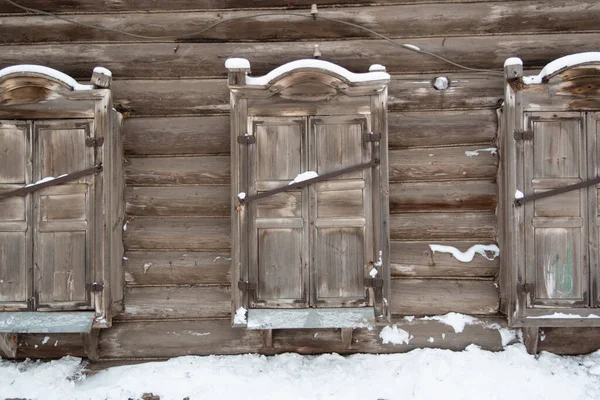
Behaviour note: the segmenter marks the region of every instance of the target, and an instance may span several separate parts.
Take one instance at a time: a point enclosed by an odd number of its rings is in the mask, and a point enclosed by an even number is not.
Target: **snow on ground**
[[[377,355],[358,354],[346,357],[335,354],[312,356],[286,354],[269,357],[257,355],[186,357],[175,358],[168,361],[111,368],[92,376],[83,377],[80,360],[72,357],[46,363],[29,361],[17,363],[0,360],[0,398],[23,397],[34,399],[139,399],[143,393],[151,392],[162,400],[173,399],[278,399],[373,399],[510,399],[577,400],[600,399],[600,351],[587,356],[563,357],[543,352],[538,359],[527,354],[522,344],[515,344],[498,353],[484,351],[473,345],[461,352],[437,349],[419,349],[403,354]]]

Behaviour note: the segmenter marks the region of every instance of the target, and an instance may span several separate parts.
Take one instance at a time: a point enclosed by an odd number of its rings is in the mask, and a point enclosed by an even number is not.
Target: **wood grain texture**
[[[482,146],[463,146],[459,147],[414,149],[393,150],[389,152],[389,158],[390,182],[434,180],[438,181],[464,179],[492,179],[496,176],[498,161],[498,155],[490,151],[479,151],[477,155],[469,156],[467,152],[481,150]]]
[[[158,186],[146,187],[128,186],[125,191],[126,211],[130,216],[198,216],[225,217],[231,215],[230,187],[226,185],[216,185],[212,186]]]
[[[472,239],[489,240],[493,240],[496,234],[496,217],[494,213],[489,212],[455,213],[432,213],[408,213],[392,215],[390,219],[390,232],[391,240],[399,240],[403,241]]]
[[[399,315],[439,315],[454,312],[476,315],[481,314],[497,314],[499,306],[499,298],[497,285],[490,281],[439,280],[431,279],[425,280],[411,279],[392,280],[391,286],[392,296],[391,302],[392,314]]]
[[[114,80],[112,88],[117,109],[131,116],[164,116],[218,114],[228,114],[230,109],[226,80],[219,79],[151,80]],[[450,75],[451,87],[444,91],[435,90],[430,83],[436,74],[393,76],[389,86],[388,109],[390,113],[397,111],[415,111],[490,108],[496,107],[503,94],[502,79],[490,79],[490,74],[476,73],[454,73]]]
[[[111,329],[101,332],[99,347],[101,359],[121,359],[154,356],[163,358],[187,355],[232,354],[257,352],[267,354],[294,352],[302,354],[317,354],[325,352],[350,353],[398,353],[428,347],[462,350],[472,343],[488,350],[497,351],[503,349],[499,331],[489,326],[506,326],[502,318],[485,317],[480,319],[479,324],[466,326],[462,333],[456,333],[451,326],[439,322],[416,319],[410,322],[393,317],[391,322],[415,337],[406,345],[383,344],[379,336],[382,326],[377,326],[373,330],[361,329],[354,331],[350,349],[344,348],[339,331],[331,329],[277,330],[273,332],[273,347],[269,349],[263,347],[263,341],[259,330],[232,329],[229,319],[176,321],[130,321],[116,322]],[[434,342],[430,342],[428,338],[434,338]]]
[[[149,250],[150,251],[130,251],[125,254],[124,261],[125,281],[127,286],[148,285],[175,285],[230,284],[230,254],[228,250],[217,252],[161,252]]]
[[[478,243],[472,241],[468,242],[442,241],[404,242],[392,241],[391,246],[391,260],[390,265],[392,277],[397,278],[416,278],[420,277],[427,278],[494,278],[498,273],[500,261],[499,256],[490,261],[477,253],[471,262],[461,262],[449,253],[432,252],[429,245],[434,244],[452,246],[463,252],[467,251],[470,247],[476,244],[490,244],[490,242]],[[488,253],[489,258],[493,255]]]
[[[224,155],[230,153],[229,138],[229,116],[205,116],[184,117],[167,116],[161,117],[127,118],[123,123],[124,141],[126,155],[183,155],[187,154],[204,155]],[[498,127],[494,110],[465,110],[459,111],[393,112],[388,114],[389,143],[390,149],[417,147],[480,144],[492,144]],[[126,82],[118,80],[117,85]]]
[[[490,181],[479,181],[420,182],[402,183],[391,183],[390,188],[390,214],[415,211],[444,211],[448,212],[461,211],[494,211],[496,206],[497,185]]]
[[[492,110],[466,110],[464,111],[407,112],[389,113],[388,118],[389,142],[390,149],[399,148],[477,144],[492,144],[497,132],[497,120],[496,113]]]
[[[176,53],[172,43],[71,44],[60,46],[52,44],[2,46],[3,57],[0,67],[24,63],[42,64],[59,70],[77,79],[89,79],[92,69],[99,64],[111,70],[115,78],[174,78],[225,77],[226,73],[223,62],[224,54],[250,59],[253,75],[262,75],[287,62],[312,56],[314,49],[314,41],[296,42],[228,43],[181,43]],[[411,39],[410,43],[428,51],[472,67],[495,69],[499,71],[505,59],[518,54],[522,56],[524,64],[531,68],[541,67],[552,60],[569,54],[597,50],[596,44],[600,38],[600,33],[565,34],[561,34],[423,38]],[[394,47],[389,42],[381,40],[363,40],[341,41],[320,41],[320,49],[324,58],[355,72],[366,72],[371,64],[378,63],[386,66],[391,73],[401,74],[420,73],[437,73],[457,71],[457,67],[429,56]]]
[[[509,4],[497,2],[467,4],[463,3],[450,3],[441,8],[438,4],[397,5],[355,8],[351,7],[322,10],[318,17],[326,17],[360,25],[391,37],[412,37],[478,35],[526,33],[547,33],[598,30],[597,21],[600,17],[600,6],[594,1],[570,0],[540,8],[537,1],[525,1]],[[191,12],[95,14],[91,15],[72,15],[71,19],[80,23],[98,25],[139,35],[156,37],[165,36],[175,36],[165,40],[202,42],[223,41],[270,41],[369,37],[370,33],[347,25],[318,18],[314,22],[306,7],[293,13],[304,17],[290,16],[288,11],[268,10],[274,16],[246,19],[266,11],[215,11]],[[28,15],[5,17],[0,24],[0,43],[16,43],[127,41],[132,39],[122,34],[73,25],[63,20]],[[232,18],[246,18],[221,25],[201,35],[188,36],[216,22]],[[136,38],[137,40],[152,41],[153,39]],[[548,19],[557,23],[547,24]],[[295,29],[287,29],[291,23]]]
[[[124,138],[125,155],[140,155],[193,154],[229,154],[229,118],[225,116],[204,116],[206,117],[156,118],[140,118],[126,119],[123,126]]]
[[[57,334],[50,334],[23,334],[19,335],[19,344],[17,354],[17,359],[34,358],[59,358],[67,355],[71,355],[77,357],[86,357],[83,345],[83,341],[79,333]]]
[[[596,351],[600,346],[600,337],[598,334],[598,328],[542,328],[541,331],[544,339],[539,341],[538,346],[538,351],[548,351],[556,354],[567,355],[587,354]]]
[[[171,287],[159,286],[150,286],[146,287],[131,287],[126,289],[124,295],[125,310],[114,317],[118,319],[145,319],[152,318],[157,319],[180,318],[204,318],[227,317],[231,311],[231,294],[228,286],[175,286]]]
[[[147,157],[143,158],[133,157],[128,158],[128,162],[125,167],[125,180],[128,185],[134,185],[197,184],[201,185],[220,184],[225,184],[229,183],[230,177],[230,160],[229,156],[192,156],[188,157]]]
[[[230,248],[230,218],[201,218],[181,217],[179,218],[136,218],[129,223],[127,229],[124,233],[124,245],[126,250],[143,249],[173,249],[195,251],[199,250],[210,251]]]
[[[297,0],[291,3],[287,0],[256,0],[251,3],[243,0],[122,0],[110,0],[99,3],[93,0],[60,0],[49,3],[43,0],[20,0],[19,5],[60,13],[101,12],[146,11],[204,10],[221,9],[281,8],[286,9],[309,8],[312,0]],[[406,4],[430,3],[432,0],[380,0],[376,1],[370,0],[324,0],[319,3],[319,7],[336,7],[346,5]],[[0,3],[0,13],[23,13],[21,10],[7,3]],[[435,3],[463,3],[484,2],[490,0],[436,0]]]

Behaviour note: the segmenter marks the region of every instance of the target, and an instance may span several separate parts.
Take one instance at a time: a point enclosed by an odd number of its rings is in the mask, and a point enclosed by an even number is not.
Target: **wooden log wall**
[[[50,11],[79,23],[100,25],[144,36],[164,36],[158,39],[130,37],[116,32],[98,30],[26,12],[0,1],[0,67],[21,63],[40,64],[55,68],[82,80],[88,79],[94,66],[101,65],[112,70],[115,105],[124,115],[127,230],[124,234],[126,287],[123,313],[118,315],[113,328],[101,332],[100,351],[102,359],[167,357],[186,354],[298,351],[305,354],[326,351],[388,352],[426,346],[460,349],[471,343],[498,350],[501,341],[498,332],[480,326],[468,327],[462,335],[435,321],[404,321],[401,316],[443,314],[452,311],[476,315],[486,321],[499,322],[498,258],[490,262],[478,256],[470,263],[461,263],[448,254],[432,253],[428,244],[446,244],[465,250],[475,243],[495,243],[497,233],[496,208],[498,155],[485,150],[471,156],[466,152],[495,147],[498,124],[496,111],[503,99],[502,74],[462,70],[443,61],[394,46],[359,29],[325,20],[308,18],[311,1],[171,0],[16,0],[25,6]],[[324,59],[361,73],[374,63],[384,64],[392,75],[389,96],[391,251],[393,320],[416,337],[408,346],[381,345],[377,330],[356,333],[351,351],[343,348],[339,334],[332,331],[275,331],[272,349],[264,349],[258,332],[229,329],[230,299],[229,101],[224,60],[232,55],[250,59],[254,75],[261,75],[285,62],[312,56],[314,44],[319,44]],[[319,15],[357,24],[469,66],[499,71],[506,57],[520,56],[529,67],[541,67],[553,59],[575,52],[595,51],[600,40],[600,4],[595,0],[505,1],[475,0],[319,0]],[[39,345],[44,336],[24,335],[20,342],[20,356],[49,357],[67,353],[81,354],[77,335],[63,336],[53,348]],[[435,91],[430,82],[439,75],[450,78],[449,90]],[[229,18],[238,18],[200,35],[189,34]],[[428,341],[443,333],[447,340]],[[275,14],[252,19],[246,17],[257,14]]]

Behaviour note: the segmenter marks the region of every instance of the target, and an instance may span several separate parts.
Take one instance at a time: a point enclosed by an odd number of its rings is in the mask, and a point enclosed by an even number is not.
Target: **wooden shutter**
[[[28,227],[30,218],[29,214],[31,205],[30,196],[9,198],[0,201],[0,310],[21,310],[27,308],[27,301],[30,296],[31,278],[29,274],[31,263],[31,231]],[[18,121],[0,121],[0,192],[6,192],[20,188],[31,182],[31,176],[30,137],[31,127],[29,123]]]
[[[589,270],[588,266],[587,187],[539,200],[525,203],[525,221],[526,283],[533,284],[532,303],[528,306],[557,307],[580,307],[588,305],[587,301]],[[525,126],[533,132],[533,140],[524,140],[524,172],[525,194],[537,193],[581,182],[588,179],[585,126],[583,116],[579,113],[563,113],[525,113]]]
[[[250,301],[252,307],[274,307],[291,308],[306,307],[308,303],[308,226],[308,188],[301,190],[284,192],[250,203],[249,208],[249,281],[257,283],[255,298]],[[251,122],[251,134],[255,136],[257,142],[249,146],[249,196],[289,184],[297,175],[306,170],[307,161],[306,148],[306,120],[289,118],[253,118]]]
[[[39,190],[33,194],[34,214],[34,289],[38,303],[38,310],[51,309],[86,309],[92,307],[90,294],[86,290],[86,283],[93,281],[91,260],[92,256],[92,225],[94,189],[94,175],[89,175],[72,182]],[[54,177],[83,170],[94,166],[94,147],[86,146],[86,140],[94,135],[92,121],[78,120],[57,120],[34,122],[34,177],[36,181],[46,177]]]
[[[354,307],[367,305],[364,280],[368,275],[372,259],[372,240],[371,169],[366,169],[310,186],[310,194],[312,250],[311,274],[313,303],[319,307],[336,307],[343,306]],[[334,117],[316,117],[310,119],[310,169],[314,170],[320,175],[371,161],[370,144],[363,143],[363,133],[368,132],[367,119],[354,116],[336,116]]]
[[[600,307],[600,291],[598,286],[600,283],[600,268],[599,264],[600,260],[600,184],[589,187],[588,197],[590,206],[589,230],[590,238],[589,252],[591,269],[590,272],[590,288],[591,294],[590,299],[592,307]],[[600,113],[588,113],[587,121],[588,151],[589,179],[592,179],[600,176]]]

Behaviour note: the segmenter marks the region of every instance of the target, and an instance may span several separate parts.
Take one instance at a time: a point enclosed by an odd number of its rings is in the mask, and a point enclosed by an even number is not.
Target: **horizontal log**
[[[494,240],[496,233],[496,215],[492,212],[480,212],[476,213],[409,213],[392,215],[390,219],[390,236],[392,240],[404,241],[439,240]]]
[[[203,157],[152,157],[144,158],[130,157],[125,167],[125,179],[127,184],[132,185],[153,185],[176,184],[197,184],[201,185],[220,184],[225,184],[229,183],[230,177],[230,156],[205,156]]]
[[[497,314],[499,306],[499,295],[497,285],[491,281],[441,280],[430,279],[426,280],[410,279],[401,279],[391,281],[391,301],[392,315],[434,315],[445,314],[449,312],[455,312],[467,314]]]
[[[232,354],[251,353],[273,354],[291,352],[303,354],[335,353],[394,353],[405,352],[418,348],[438,348],[454,350],[462,350],[471,344],[475,344],[487,350],[497,351],[502,349],[502,341],[498,329],[492,327],[506,327],[505,319],[486,317],[480,319],[478,323],[473,325],[466,325],[463,332],[457,334],[452,327],[437,321],[419,320],[407,321],[401,318],[393,318],[391,323],[408,332],[413,337],[408,344],[383,344],[379,335],[383,326],[376,326],[372,330],[358,329],[353,332],[353,338],[350,349],[344,348],[339,331],[332,329],[309,329],[277,330],[273,331],[273,348],[264,348],[260,331],[231,328],[231,323],[229,319],[187,321],[117,321],[111,329],[101,331],[99,346],[101,358],[111,359],[142,358],[156,357],[167,358],[186,355]]]
[[[434,241],[414,242],[406,242],[392,241],[390,248],[390,267],[392,277],[397,278],[408,277],[413,278],[417,277],[430,278],[492,278],[496,276],[499,270],[500,258],[496,257],[491,261],[478,254],[469,262],[461,262],[449,253],[432,252],[429,245],[434,244],[446,245],[454,247],[461,251],[466,251],[472,246],[478,243],[472,241],[468,242],[463,241],[459,242]],[[490,244],[489,240],[478,244]]]
[[[99,64],[111,70],[115,79],[137,78],[225,77],[227,72],[224,66],[224,57],[235,56],[250,59],[253,75],[262,75],[284,63],[312,56],[314,49],[314,41],[295,42],[231,43],[180,43],[176,51],[173,43],[150,43],[72,44],[10,45],[1,47],[2,56],[0,67],[25,63],[42,64],[59,70],[78,79],[89,79],[92,69]],[[477,37],[441,37],[410,39],[411,44],[469,67],[493,69],[499,72],[506,58],[519,54],[528,68],[542,67],[552,60],[569,54],[597,50],[596,44],[600,39],[600,33],[566,33],[562,34],[485,36]],[[460,70],[456,66],[427,55],[396,47],[384,40],[335,40],[320,42],[320,49],[324,58],[355,72],[366,72],[372,63],[384,64],[390,72],[398,74],[421,73],[444,73]],[[501,80],[502,75],[490,75],[491,78]],[[153,91],[151,85],[144,90]]]
[[[18,335],[18,343],[17,358],[22,359],[29,358],[36,359],[40,358],[45,359],[59,358],[67,355],[71,355],[77,357],[86,357],[81,334],[75,333],[62,333],[58,334],[54,333],[49,333],[45,334],[22,334]]]
[[[541,328],[543,339],[538,342],[538,351],[546,351],[563,355],[576,355],[592,353],[600,348],[600,335],[598,335],[598,328]]]
[[[214,186],[168,186],[142,187],[128,186],[125,191],[126,211],[129,216],[204,216],[221,217],[230,216],[233,208],[231,200],[231,190],[229,185],[218,185]]]
[[[126,250],[149,249],[181,250],[186,251],[202,251],[225,250],[230,248],[230,240],[231,222],[230,218],[193,218],[189,217],[173,218],[140,218],[132,219],[124,233],[124,245]]]
[[[448,212],[459,211],[492,211],[496,209],[497,185],[490,181],[451,181],[447,182],[426,182],[394,183],[390,184],[389,204],[391,214],[416,211],[444,211]]]
[[[124,140],[124,150],[126,155],[150,155],[155,154],[159,155],[174,154],[230,154],[230,116],[204,116],[202,117],[186,117],[174,118],[170,117],[148,118],[133,118],[125,119],[123,126]]]
[[[230,153],[230,120],[228,115],[223,116],[161,117],[129,118],[124,121],[123,127],[125,154],[130,155],[179,155],[188,154],[225,155]],[[388,115],[389,149],[399,148],[479,144],[492,144],[497,131],[497,119],[495,110],[438,111],[424,112],[392,112]],[[117,80],[116,86],[124,82]]]
[[[203,318],[228,317],[231,312],[231,293],[229,287],[225,286],[175,286],[171,287],[159,286],[150,286],[146,287],[131,287],[126,289],[124,295],[124,311],[115,317],[119,319],[154,319],[177,318]]]
[[[147,251],[130,251],[125,254],[124,260],[125,282],[127,286],[148,285],[171,285],[230,284],[230,265],[231,255],[229,250],[218,252],[169,252]]]
[[[479,151],[477,156],[466,154],[477,150],[481,150],[481,146],[462,146],[456,147],[393,150],[389,152],[389,182],[434,180],[438,181],[464,179],[492,179],[496,176],[498,160],[497,154],[493,154],[489,151]],[[179,185],[183,184],[214,185],[230,183],[230,156],[189,156],[187,157],[129,157],[125,169],[125,178],[128,185]]]
[[[497,118],[495,110],[467,110],[465,111],[440,111],[397,113],[389,113],[388,118],[389,145],[390,149],[397,148],[461,145],[478,144],[493,144],[498,128]]]
[[[356,8],[352,7],[321,10],[316,21],[311,18],[308,7],[292,13],[284,10],[236,11],[145,13],[107,13],[88,15],[71,15],[70,19],[81,24],[101,26],[151,38],[134,38],[138,41],[164,40],[183,41],[265,41],[330,39],[370,37],[370,33],[348,25],[323,19],[327,18],[360,25],[390,37],[471,36],[510,33],[547,33],[598,30],[597,22],[600,18],[600,6],[593,0],[572,0],[540,7],[537,1],[525,1],[509,4],[503,2],[466,4],[454,3],[446,5],[442,8],[437,4],[397,5]],[[7,16],[0,19],[0,43],[17,43],[129,41],[133,38],[121,33],[96,29],[45,16]],[[215,23],[233,19],[199,35],[190,36],[191,33],[198,32]],[[256,18],[247,18],[264,12],[272,15]],[[548,25],[549,20],[557,22]],[[288,29],[291,23],[295,29]]]
[[[94,0],[53,0],[50,4],[45,0],[19,0],[17,3],[27,7],[40,9],[57,13],[111,12],[142,11],[187,11],[198,10],[227,9],[280,8],[287,9],[310,8],[313,0],[296,0],[292,3],[288,0],[254,0],[250,3],[246,0],[118,0],[110,0],[99,3]],[[337,7],[345,5],[353,5],[406,4],[432,3],[431,0],[332,0],[323,0],[319,2],[319,7]],[[22,10],[7,3],[0,3],[0,13],[22,13]],[[436,3],[452,3],[456,2],[469,3],[484,2],[492,0],[435,0]],[[506,0],[510,1],[521,1],[519,0]]]
[[[185,80],[136,80],[114,81],[112,87],[116,108],[130,116],[165,116],[215,114],[228,114],[230,109],[228,88],[224,79],[187,79]],[[430,83],[436,75],[416,75],[394,76],[389,85],[388,111],[415,111],[457,109],[490,108],[495,107],[503,97],[503,80],[484,73],[458,73],[450,75],[452,87],[444,91],[435,90]]]
[[[408,181],[472,179],[494,179],[497,173],[498,155],[491,151],[479,151],[477,156],[470,153],[482,149],[482,146],[459,146],[461,147],[427,148],[394,150],[389,152],[389,178],[390,182]]]

